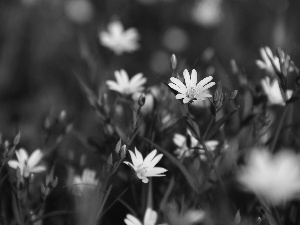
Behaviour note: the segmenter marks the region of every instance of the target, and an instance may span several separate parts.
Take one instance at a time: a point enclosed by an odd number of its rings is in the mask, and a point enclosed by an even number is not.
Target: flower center
[[[189,98],[195,98],[197,94],[197,88],[196,87],[193,87],[189,88],[186,92],[186,96]]]
[[[145,177],[146,171],[147,173],[147,168],[142,166],[144,165],[143,164],[139,164],[141,165],[137,166],[136,173],[138,178],[143,179],[141,178]]]

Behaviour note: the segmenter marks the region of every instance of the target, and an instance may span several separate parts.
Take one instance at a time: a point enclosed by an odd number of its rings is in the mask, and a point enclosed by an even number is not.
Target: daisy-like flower
[[[99,185],[99,180],[95,178],[96,174],[96,172],[92,170],[88,169],[84,169],[82,176],[75,176],[74,179],[73,183],[76,184],[82,193],[89,190],[95,189],[95,187]]]
[[[143,159],[143,157],[141,153],[135,148],[135,154],[131,151],[129,150],[130,155],[132,160],[132,163],[126,161],[125,164],[129,166],[136,172],[136,176],[140,179],[141,179],[143,183],[148,183],[149,179],[146,177],[165,176],[165,174],[160,174],[168,171],[164,168],[154,166],[160,161],[164,154],[160,154],[156,156],[157,151],[156,149],[147,155],[145,159]]]
[[[268,100],[268,103],[271,105],[280,105],[284,106],[286,104],[282,95],[278,80],[276,78],[271,81],[269,77],[265,77],[265,78],[261,80],[261,84],[264,91],[267,96]],[[287,100],[290,99],[293,93],[293,90],[287,90],[285,94],[286,94],[286,98]]]
[[[187,143],[187,139],[184,135],[177,133],[174,134],[173,141],[177,147],[177,148],[174,152],[177,156],[178,160],[179,159],[183,157],[186,158],[186,157],[190,157],[195,153],[195,149],[193,149],[197,147],[199,148],[198,153],[199,154],[201,159],[204,160],[206,160],[205,152],[202,145],[199,143],[197,139],[193,136],[189,130],[187,130],[187,133],[190,139],[191,143],[191,149],[188,148]],[[219,142],[215,140],[211,140],[209,141],[205,141],[206,147],[207,145],[208,150],[213,151],[214,151],[219,144]]]
[[[250,153],[247,165],[243,168],[240,169],[237,177],[240,183],[247,189],[271,204],[278,205],[292,199],[300,193],[300,156],[290,151],[285,150],[273,155],[266,149],[255,149]]]
[[[205,91],[216,84],[214,83],[216,82],[209,82],[214,78],[211,76],[207,77],[202,80],[197,84],[197,74],[196,70],[192,70],[191,76],[190,76],[188,71],[186,68],[183,73],[184,78],[186,85],[183,84],[178,78],[172,77],[170,79],[172,83],[167,84],[173,89],[178,92],[180,92],[176,95],[176,99],[183,99],[183,103],[185,104],[191,102],[196,99],[199,100],[204,100],[208,97],[212,97],[213,96]]]
[[[101,31],[99,35],[100,41],[102,45],[112,50],[116,55],[120,55],[124,53],[125,52],[131,52],[135,51],[139,49],[139,45],[137,42],[139,39],[139,35],[138,31],[134,28],[129,28],[128,30],[124,30],[124,28],[121,22],[119,21],[113,21],[108,24],[108,32],[104,31]]]
[[[147,209],[145,213],[143,223],[138,219],[134,216],[130,214],[127,214],[125,220],[124,218],[124,222],[128,225],[155,225],[158,217],[157,212],[151,209],[152,208],[147,208]]]
[[[12,168],[16,169],[19,168],[21,176],[27,178],[29,177],[31,173],[37,173],[42,172],[46,170],[46,167],[43,165],[37,166],[37,165],[41,160],[43,156],[42,152],[38,149],[33,152],[29,158],[28,154],[25,149],[22,148],[17,151],[16,152],[17,160],[10,160],[8,163],[8,165]]]
[[[142,73],[139,73],[133,76],[130,80],[126,71],[122,69],[123,70],[117,71],[115,71],[114,76],[115,74],[116,81],[108,80],[106,83],[109,89],[120,93],[126,95],[131,95],[134,93],[139,93],[143,91],[144,89],[143,85],[145,84],[147,80],[143,75]]]

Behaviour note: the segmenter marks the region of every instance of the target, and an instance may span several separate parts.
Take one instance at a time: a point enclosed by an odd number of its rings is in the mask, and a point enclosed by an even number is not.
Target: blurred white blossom
[[[198,24],[205,27],[213,27],[219,24],[219,23],[222,19],[223,15],[222,0],[197,0],[195,5],[191,10],[191,15],[193,20]]]
[[[139,48],[138,39],[139,41],[139,35],[138,31],[134,28],[130,28],[124,31],[124,27],[120,21],[113,21],[108,24],[108,31],[101,31],[99,34],[100,41],[102,45],[110,49],[117,55],[121,55],[125,52],[132,52],[138,50]]]
[[[76,185],[82,193],[83,193],[90,190],[95,189],[99,184],[100,183],[98,179],[96,179],[96,172],[92,170],[88,169],[84,169],[82,176],[74,176],[74,179],[73,184],[77,184]]]
[[[256,60],[256,64],[259,68],[264,70],[268,72],[269,74],[274,76],[276,73],[275,69],[274,71],[274,66],[277,71],[281,71],[280,60],[272,51],[267,45],[266,47],[264,47],[260,48],[260,53],[262,60]],[[289,67],[289,72],[293,71],[293,67]],[[273,61],[273,65],[272,63]]]
[[[145,84],[147,80],[143,75],[142,73],[139,73],[135,75],[129,80],[128,74],[125,70],[121,70],[119,71],[115,71],[114,76],[115,74],[116,81],[108,80],[106,83],[109,89],[120,93],[125,95],[129,95],[142,92],[144,89],[143,85]]]
[[[155,225],[158,217],[157,212],[151,209],[152,208],[147,208],[145,213],[143,223],[138,219],[134,216],[130,214],[127,214],[125,220],[124,218],[124,222],[128,225]]]
[[[293,199],[296,195],[300,193],[300,156],[288,150],[284,150],[274,155],[270,153],[267,149],[256,149],[251,151],[246,166],[240,169],[237,177],[240,183],[248,190],[263,198],[266,201],[272,204],[277,205],[289,200]]]
[[[25,177],[25,178],[29,177],[31,173],[37,173],[42,172],[46,170],[46,167],[43,165],[38,166],[38,164],[41,160],[43,156],[43,155],[40,149],[35,150],[29,157],[28,154],[26,150],[22,148],[21,149],[16,151],[17,160],[10,160],[8,163],[9,166],[15,169],[19,168],[21,176]]]
[[[165,174],[161,174],[167,171],[165,168],[157,167],[154,166],[160,161],[164,154],[160,154],[156,156],[157,150],[154,150],[146,156],[144,160],[142,155],[135,147],[135,153],[129,150],[130,155],[131,157],[132,163],[126,161],[124,163],[132,168],[135,172],[137,177],[142,180],[143,183],[148,183],[149,179],[147,177],[161,176],[165,176]]]
[[[187,134],[190,140],[190,147],[192,148],[188,148],[187,143],[187,139],[184,135],[177,133],[174,134],[173,139],[174,144],[178,147],[176,149],[174,152],[177,156],[178,159],[184,157],[184,158],[193,156],[195,153],[195,148],[198,148],[197,152],[202,160],[206,160],[205,152],[202,145],[199,143],[197,139],[193,136],[189,130],[187,130]],[[208,140],[210,141],[205,141],[205,143],[209,151],[214,151],[219,144],[219,142],[215,140]]]
[[[261,80],[261,84],[264,91],[268,99],[268,103],[271,105],[282,105],[284,106],[286,104],[282,95],[278,80],[275,78],[271,81],[272,80],[268,77],[265,77],[265,78]],[[285,94],[287,100],[290,99],[293,93],[293,91],[291,90],[287,90]]]
[[[186,68],[183,73],[184,78],[186,85],[183,84],[178,78],[172,77],[169,79],[173,82],[168,84],[171,88],[178,92],[180,92],[176,95],[176,99],[183,99],[183,103],[185,104],[194,101],[195,99],[200,100],[204,100],[208,97],[212,97],[213,96],[205,91],[216,84],[214,83],[216,82],[209,82],[214,78],[211,76],[207,77],[203,79],[197,84],[197,74],[196,70],[192,69],[191,76]]]
[[[76,23],[83,23],[87,22],[91,20],[94,14],[93,8],[89,0],[67,0],[65,3],[65,12],[67,17],[72,21]]]

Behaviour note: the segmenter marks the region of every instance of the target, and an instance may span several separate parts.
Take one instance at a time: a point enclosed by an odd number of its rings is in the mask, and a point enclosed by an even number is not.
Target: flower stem
[[[278,126],[276,130],[275,135],[271,144],[271,147],[270,148],[272,152],[274,152],[276,145],[281,129],[282,128],[285,117],[288,111],[289,105],[286,105],[282,114],[280,118],[280,120]]]

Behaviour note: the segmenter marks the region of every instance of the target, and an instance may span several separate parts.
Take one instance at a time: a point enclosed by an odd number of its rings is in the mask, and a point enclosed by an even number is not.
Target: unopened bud
[[[121,138],[117,143],[115,149],[116,154],[119,154],[121,146]]]
[[[107,165],[110,166],[111,166],[113,161],[112,154],[110,154],[109,158],[108,156]]]
[[[66,117],[67,114],[65,110],[62,110],[59,115],[58,118],[60,122],[61,122],[65,121]]]
[[[171,66],[172,70],[175,70],[177,66],[177,59],[175,55],[176,54],[172,54],[171,59]]]
[[[44,195],[46,189],[43,183],[42,182],[40,190],[43,195]]]
[[[146,98],[145,94],[143,93],[142,93],[139,98],[138,101],[139,106],[141,107],[145,104]]]
[[[238,90],[234,90],[231,94],[230,93],[229,100],[234,100],[238,93]]]
[[[51,183],[51,187],[54,188],[57,186],[58,182],[58,177],[55,177],[53,181]]]
[[[121,149],[120,154],[121,159],[125,158],[126,156],[126,145],[123,145]]]
[[[21,135],[20,130],[17,135],[16,135],[14,139],[13,144],[16,145],[19,143]]]

